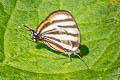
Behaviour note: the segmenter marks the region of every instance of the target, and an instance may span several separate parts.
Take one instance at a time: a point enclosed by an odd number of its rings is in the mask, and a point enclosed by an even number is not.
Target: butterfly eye
[[[35,38],[31,40],[35,41],[33,42],[36,42],[36,39]]]

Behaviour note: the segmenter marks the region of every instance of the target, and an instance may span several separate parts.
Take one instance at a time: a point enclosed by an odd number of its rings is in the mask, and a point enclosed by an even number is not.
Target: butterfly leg
[[[64,54],[65,53],[62,53],[58,55],[55,57],[55,59]]]
[[[80,53],[80,49],[77,49],[75,53]]]
[[[84,63],[87,67],[89,69],[88,65],[87,64],[84,60],[85,59],[83,59],[75,52],[74,51],[74,55],[78,56],[80,60],[84,62]]]
[[[70,53],[66,53],[64,54],[68,54],[68,56],[66,60],[64,61],[63,66],[67,61],[68,63],[68,59],[71,59],[70,55],[72,54]]]

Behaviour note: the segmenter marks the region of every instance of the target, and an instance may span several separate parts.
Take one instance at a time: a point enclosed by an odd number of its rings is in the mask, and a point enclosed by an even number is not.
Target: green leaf
[[[0,0],[0,79],[8,79],[12,80],[25,79],[30,80],[28,79],[41,80],[116,80],[120,79],[120,1],[118,0]],[[60,54],[61,53],[52,50],[45,45],[45,44],[41,42],[35,43],[31,41],[30,37],[30,33],[18,27],[23,25],[24,24],[34,29],[38,26],[40,22],[44,20],[51,12],[55,11],[56,10],[67,10],[72,13],[72,14],[76,21],[79,27],[81,34],[81,43],[80,48],[82,57],[88,65],[90,69],[90,71],[78,57],[72,56],[72,61],[70,61],[64,65],[61,64],[66,60],[67,56],[62,55],[56,59],[54,58]]]

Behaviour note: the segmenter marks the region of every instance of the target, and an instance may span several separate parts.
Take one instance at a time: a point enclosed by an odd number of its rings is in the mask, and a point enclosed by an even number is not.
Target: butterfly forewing
[[[50,14],[37,28],[37,34],[38,32],[41,36],[43,42],[44,41],[46,45],[47,45],[51,48],[58,51],[63,52],[75,52],[78,48],[80,44],[80,32],[76,23],[74,19],[71,14],[67,11],[59,10],[60,11],[56,11]]]

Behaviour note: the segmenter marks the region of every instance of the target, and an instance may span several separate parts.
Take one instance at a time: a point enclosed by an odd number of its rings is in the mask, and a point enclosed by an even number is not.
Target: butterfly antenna
[[[25,30],[23,27],[19,26],[17,27],[23,31]],[[30,41],[32,41],[26,37],[25,34],[22,34],[23,37]],[[28,28],[30,28],[24,25],[23,26]]]
[[[33,32],[35,31],[31,28],[25,25],[22,25],[27,28],[27,31]]]
[[[87,66],[88,70],[89,68],[87,64],[84,60],[85,59],[82,59],[78,54],[74,54],[79,57],[81,61],[85,62],[83,63]]]

